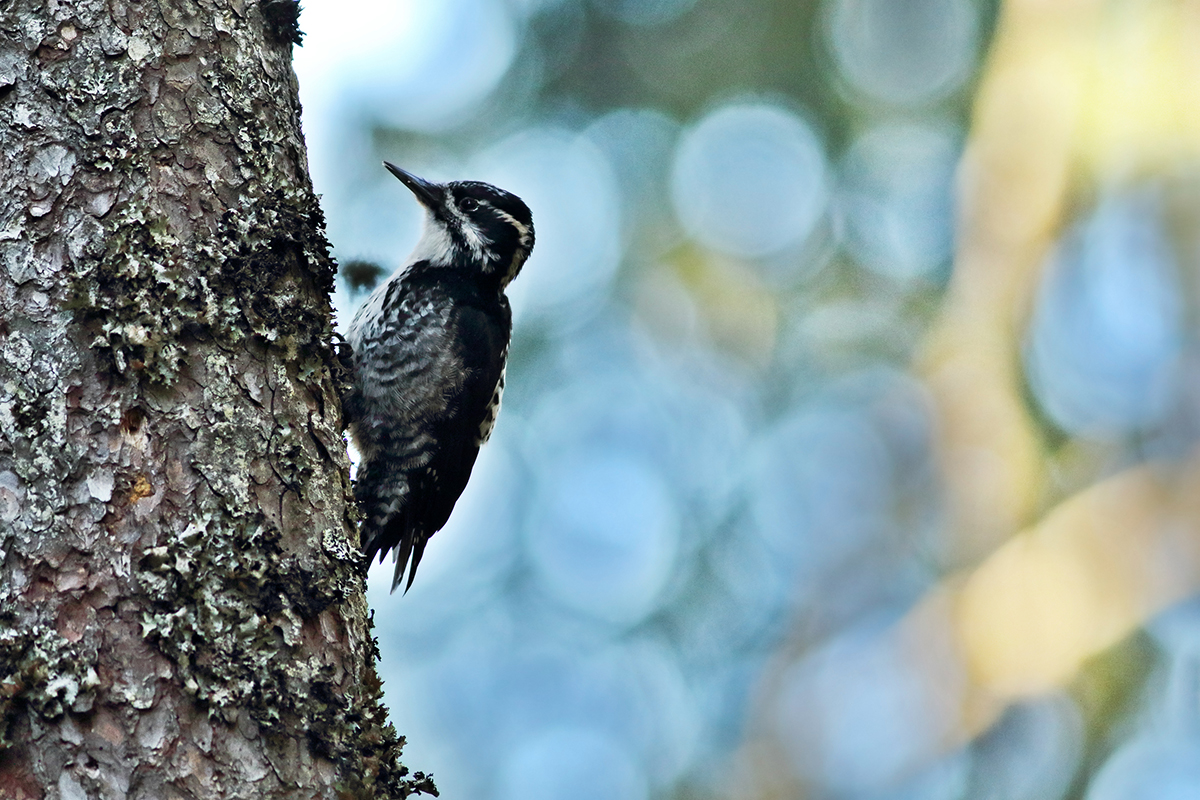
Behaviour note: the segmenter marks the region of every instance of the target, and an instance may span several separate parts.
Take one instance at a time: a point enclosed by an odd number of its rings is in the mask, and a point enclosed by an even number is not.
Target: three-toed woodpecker
[[[354,492],[363,518],[360,536],[368,560],[394,549],[393,592],[412,559],[406,589],[410,588],[428,539],[445,524],[470,475],[480,446],[488,440],[499,409],[511,331],[511,311],[504,290],[519,272],[535,244],[531,213],[521,198],[483,182],[430,183],[384,161],[384,165],[412,192],[425,209],[424,227],[419,242],[403,267],[373,291],[351,321],[346,338],[354,353],[354,381],[344,403],[351,434],[361,455]]]

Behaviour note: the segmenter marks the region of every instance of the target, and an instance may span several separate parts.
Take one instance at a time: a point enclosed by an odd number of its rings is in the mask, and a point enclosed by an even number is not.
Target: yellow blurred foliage
[[[940,446],[953,514],[950,532],[967,558],[1000,545],[965,581],[957,620],[972,678],[979,687],[1007,700],[1065,684],[1089,656],[1114,643],[1159,610],[1197,590],[1195,509],[1184,501],[1192,474],[1166,465],[1133,468],[1061,499],[1044,490],[1049,459],[1040,432],[1026,406],[1020,362],[1024,325],[1042,270],[1073,193],[1083,194],[1149,174],[1164,174],[1200,159],[1200,3],[1192,1],[1048,3],[1024,1],[1007,4],[977,100],[970,145],[963,164],[961,239],[952,286],[941,323],[932,333],[923,368],[943,422]],[[1009,542],[1009,537],[1025,524],[1033,527]]]
[[[1106,2],[1102,0],[1011,0],[1005,3],[977,92],[970,137],[959,173],[958,249],[948,294],[915,367],[934,398],[941,473],[947,494],[948,577],[877,641],[878,649],[908,666],[927,701],[925,729],[944,731],[941,753],[963,745],[994,722],[1009,703],[1069,684],[1084,663],[1168,606],[1200,590],[1200,453],[1183,463],[1139,465],[1081,487],[1050,483],[1054,461],[1027,399],[1020,357],[1025,328],[1044,265],[1075,201],[1129,182],[1195,168],[1200,162],[1200,1]],[[783,660],[764,685],[753,748],[756,769],[772,751],[803,786],[803,768],[789,762],[764,716],[779,705],[779,677],[802,655]],[[737,797],[780,796],[777,787],[758,794],[743,787]],[[946,677],[964,675],[961,685]]]
[[[644,324],[670,339],[698,336],[760,368],[768,364],[774,349],[777,335],[779,310],[778,303],[755,270],[741,261],[694,246],[683,246],[673,253],[668,261],[646,272],[638,289],[637,311]]]

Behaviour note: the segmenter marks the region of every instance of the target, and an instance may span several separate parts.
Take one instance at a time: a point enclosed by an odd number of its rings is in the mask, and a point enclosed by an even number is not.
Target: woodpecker
[[[433,184],[385,161],[383,165],[411,191],[426,213],[420,239],[403,266],[369,296],[353,318],[345,337],[353,352],[353,380],[344,405],[351,435],[361,457],[353,492],[363,517],[359,540],[369,563],[377,553],[381,562],[390,549],[396,564],[391,591],[395,591],[410,563],[405,593],[411,586],[429,537],[442,528],[466,485],[481,445],[488,441],[499,410],[511,333],[511,310],[504,290],[520,271],[535,244],[531,212],[521,198],[487,183],[468,181]]]

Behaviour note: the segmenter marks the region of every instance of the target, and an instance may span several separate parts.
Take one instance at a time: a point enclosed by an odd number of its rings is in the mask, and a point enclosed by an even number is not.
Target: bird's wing
[[[430,423],[445,418],[452,400],[461,389],[464,378],[464,365],[455,341],[453,318],[448,302],[435,296],[417,295],[395,309],[398,320],[375,331],[368,331],[354,342],[356,374],[355,387],[363,413],[356,421],[356,438],[365,451],[397,444],[406,449],[406,442],[393,440],[396,436],[417,439]]]
[[[372,409],[355,422],[355,437],[364,451],[356,491],[364,515],[363,548],[368,557],[395,548],[396,570],[393,588],[398,584],[411,558],[410,585],[428,538],[444,525],[469,478],[479,447],[479,429],[503,371],[508,339],[508,318],[492,315],[467,303],[441,306],[426,303],[378,339],[361,342],[358,388],[365,393],[363,408]]]

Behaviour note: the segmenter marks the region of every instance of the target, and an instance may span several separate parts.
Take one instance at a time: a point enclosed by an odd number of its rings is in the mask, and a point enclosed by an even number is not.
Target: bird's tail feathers
[[[377,554],[380,564],[390,549],[396,566],[392,584],[393,593],[401,581],[405,571],[410,570],[406,590],[411,586],[428,537],[416,521],[420,519],[420,509],[412,508],[410,488],[405,478],[397,477],[398,469],[392,469],[390,464],[376,460],[360,466],[360,473],[354,489],[363,515],[360,533],[362,550],[369,564]]]
[[[405,595],[411,587],[428,539],[426,535],[407,525],[392,549],[395,566],[391,588],[391,592],[395,591],[402,581],[407,566],[408,568],[408,578],[404,591]]]
[[[412,524],[407,513],[403,510],[385,521],[368,519],[363,524],[363,551],[367,556],[368,562],[377,554],[381,564],[390,549],[395,566],[391,589],[393,593],[401,582],[407,567],[408,577],[405,592],[410,588],[415,577],[417,567],[422,557],[428,537],[420,528]]]

